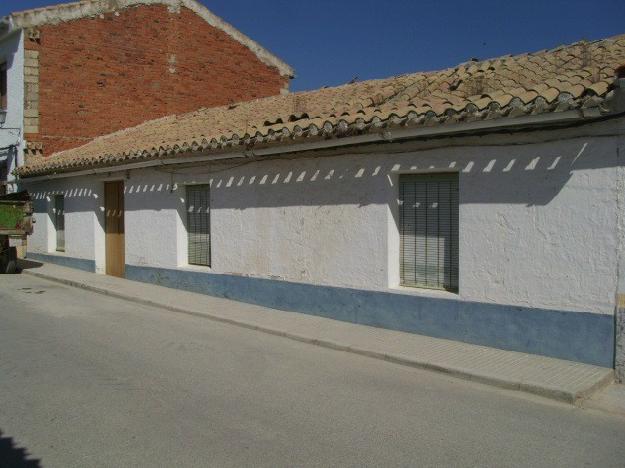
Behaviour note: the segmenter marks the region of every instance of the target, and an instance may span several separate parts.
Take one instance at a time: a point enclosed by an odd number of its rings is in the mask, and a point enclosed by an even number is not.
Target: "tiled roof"
[[[201,152],[222,152],[233,149],[243,150],[254,145],[285,144],[317,138],[338,137],[376,131],[388,126],[427,126],[592,108],[603,109],[610,94],[616,68],[625,64],[625,34],[600,41],[582,42],[545,51],[480,61],[471,61],[443,71],[413,74],[261,99],[229,106],[199,110],[191,113],[158,119],[96,139],[84,146],[44,158],[34,158],[18,171],[24,177],[149,160]]]

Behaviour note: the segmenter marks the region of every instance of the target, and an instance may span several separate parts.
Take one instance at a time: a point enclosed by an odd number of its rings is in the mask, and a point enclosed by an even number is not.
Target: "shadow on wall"
[[[209,183],[213,194],[211,198],[212,209],[228,208],[237,209],[264,207],[355,205],[388,204],[398,197],[395,193],[398,174],[414,171],[429,171],[433,172],[456,171],[460,173],[460,204],[520,204],[528,206],[540,206],[548,204],[561,191],[576,170],[601,168],[616,165],[616,155],[594,154],[605,149],[605,144],[597,140],[592,143],[578,140],[565,142],[553,148],[538,150],[527,145],[512,146],[454,147],[406,154],[337,156],[333,157],[302,157],[268,160],[236,160],[229,164],[221,162],[190,168],[162,169],[162,178],[150,177],[150,183],[143,183],[141,173],[135,172],[125,183],[125,197],[135,197],[134,203],[126,205],[126,209],[180,209],[181,186],[190,183]],[[34,190],[35,211],[45,211],[46,201],[55,194],[63,194],[68,198],[92,198],[100,206],[104,203],[91,188],[71,186],[71,179],[67,179],[68,189],[41,191]],[[155,193],[179,193],[173,197],[161,197],[156,205],[152,199]],[[94,203],[85,203],[80,206],[93,208]]]
[[[280,159],[269,161],[236,161],[229,167],[222,164],[188,169],[179,169],[172,175],[163,173],[163,178],[172,179],[172,183],[145,184],[131,180],[126,181],[126,196],[144,197],[146,202],[135,205],[151,208],[150,193],[177,190],[180,185],[191,183],[209,183],[212,191],[211,204],[213,209],[227,208],[242,209],[258,207],[356,205],[387,204],[397,197],[395,185],[399,173],[427,171],[435,172],[456,171],[460,173],[461,194],[460,204],[479,204],[500,203],[539,206],[548,204],[561,190],[570,179],[575,170],[605,167],[605,158],[591,158],[592,148],[590,143],[577,141],[574,145],[568,142],[558,154],[529,152],[527,147],[520,149],[506,147],[503,155],[501,147],[484,147],[478,157],[465,156],[466,148],[453,148],[433,151],[427,155],[419,153],[377,156],[350,156]],[[389,193],[396,194],[389,198]]]
[[[3,468],[38,468],[42,466],[40,459],[34,459],[29,455],[27,450],[17,446],[12,438],[4,435],[2,431],[0,431],[0,466]]]

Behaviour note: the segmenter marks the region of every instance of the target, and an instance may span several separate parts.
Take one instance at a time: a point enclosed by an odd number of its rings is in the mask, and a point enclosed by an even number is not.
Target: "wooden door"
[[[125,269],[125,248],[124,225],[124,185],[123,181],[105,182],[105,238],[106,260],[106,274],[119,277],[124,277]]]

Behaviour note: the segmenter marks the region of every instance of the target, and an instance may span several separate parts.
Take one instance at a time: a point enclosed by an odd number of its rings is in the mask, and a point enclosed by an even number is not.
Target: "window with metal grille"
[[[399,183],[400,199],[400,267],[401,285],[406,286],[448,290],[456,292],[458,288],[458,173],[446,173],[444,174],[419,174],[401,175]]]
[[[54,225],[56,233],[56,250],[61,252],[65,250],[65,238],[64,233],[65,229],[64,216],[64,195],[54,195],[54,205],[53,209],[54,221]]]
[[[209,185],[191,185],[186,187],[187,224],[188,240],[188,264],[210,266],[211,260],[210,221],[210,192]]]

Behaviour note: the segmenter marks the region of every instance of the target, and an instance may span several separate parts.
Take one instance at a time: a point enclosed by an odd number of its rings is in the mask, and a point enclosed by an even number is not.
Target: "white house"
[[[0,22],[0,193],[13,192],[16,188],[16,179],[13,172],[23,158],[24,92],[24,68],[23,35],[21,30],[8,34],[3,30],[9,27]]]
[[[269,98],[155,120],[95,140],[79,148],[44,158],[33,158],[19,171],[21,182],[36,198],[36,231],[29,241],[30,258],[308,314],[618,368],[623,373],[623,314],[625,298],[625,82],[620,76],[625,59],[625,35],[601,41],[583,42],[538,53],[467,63],[440,72],[415,74]]]

